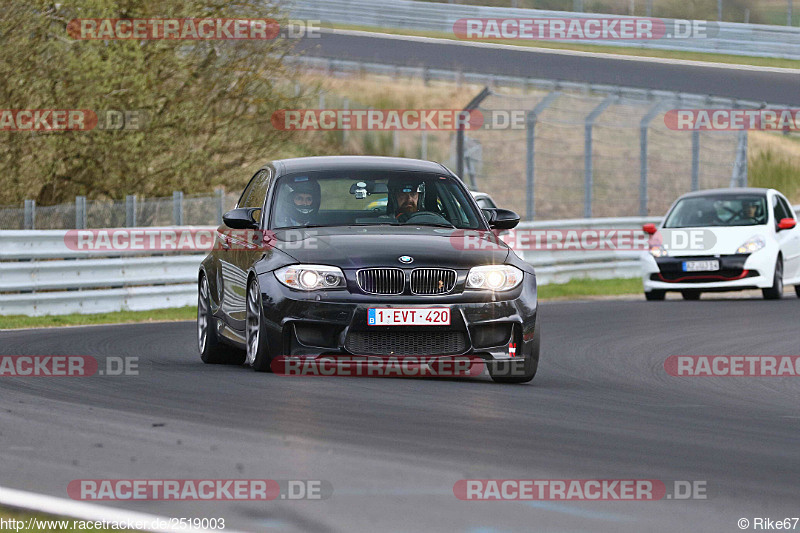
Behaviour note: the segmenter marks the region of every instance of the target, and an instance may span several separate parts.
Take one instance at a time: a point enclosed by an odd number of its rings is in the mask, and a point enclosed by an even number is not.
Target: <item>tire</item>
[[[241,365],[246,357],[242,351],[234,347],[222,343],[217,332],[216,321],[211,312],[209,286],[205,275],[201,275],[198,287],[198,305],[197,322],[198,348],[203,362],[207,364],[220,364]]]
[[[702,292],[698,290],[685,290],[681,292],[681,293],[684,300],[688,300],[692,301],[699,300],[701,296]]]
[[[512,365],[503,363],[500,366],[490,363],[487,366],[491,377],[494,382],[504,384],[511,384],[526,383],[531,381],[535,377],[538,367],[540,347],[540,334],[539,317],[537,312],[536,322],[534,330],[534,342],[530,356],[525,358],[523,365],[522,372],[517,375],[507,375]],[[503,369],[506,365],[509,369]]]
[[[246,304],[246,336],[247,354],[245,362],[258,372],[267,372],[271,370],[270,366],[272,358],[267,342],[267,334],[260,287],[257,279],[253,278],[248,284]]]
[[[645,293],[645,297],[647,301],[661,301],[665,299],[666,291],[662,290],[652,290]]]
[[[783,265],[782,258],[779,256],[777,260],[774,274],[772,287],[766,289],[762,289],[762,292],[764,299],[773,300],[781,299],[783,295]]]
[[[799,299],[800,297],[800,285],[795,285],[795,291],[798,297]]]

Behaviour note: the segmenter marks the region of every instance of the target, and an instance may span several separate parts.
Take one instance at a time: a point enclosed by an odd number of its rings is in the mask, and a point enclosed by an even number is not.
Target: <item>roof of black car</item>
[[[445,172],[443,168],[439,163],[423,160],[395,157],[363,156],[322,156],[320,157],[306,157],[286,159],[273,161],[273,163],[281,173],[287,173],[332,170],[381,171],[402,171],[425,172]]]

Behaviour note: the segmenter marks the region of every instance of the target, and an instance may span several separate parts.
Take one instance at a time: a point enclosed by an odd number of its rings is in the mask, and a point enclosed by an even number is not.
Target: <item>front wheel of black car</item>
[[[263,312],[262,299],[260,287],[257,279],[253,278],[248,285],[246,313],[246,336],[247,352],[246,363],[259,372],[266,372],[270,370],[271,356],[268,349],[265,322]]]
[[[533,346],[530,353],[521,364],[519,360],[513,360],[497,362],[490,362],[488,366],[490,377],[497,383],[513,384],[514,383],[526,383],[531,381],[535,377],[538,367],[540,347],[540,333],[539,318],[537,315],[534,331],[534,335]]]
[[[226,345],[221,342],[217,333],[216,322],[211,312],[209,286],[206,277],[202,274],[198,287],[198,302],[197,323],[198,345],[202,361],[207,364],[222,364],[241,365],[244,361],[244,355],[242,351],[231,346]]]

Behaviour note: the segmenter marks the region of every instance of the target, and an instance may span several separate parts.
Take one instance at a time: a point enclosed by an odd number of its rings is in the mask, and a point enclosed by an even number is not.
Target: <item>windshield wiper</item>
[[[452,229],[457,229],[455,228],[457,227],[452,224],[448,223],[410,223],[412,224],[407,224],[405,225],[414,226],[421,226],[436,227],[440,227]]]
[[[333,226],[321,224],[308,224],[310,225],[294,226],[289,226],[274,228],[274,231],[278,231],[290,229],[299,229],[316,228],[329,227],[333,227]]]

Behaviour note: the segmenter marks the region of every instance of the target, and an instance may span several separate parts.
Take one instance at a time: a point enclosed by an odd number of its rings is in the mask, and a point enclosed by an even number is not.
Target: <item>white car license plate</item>
[[[373,325],[377,326],[384,325],[392,326],[425,325],[431,326],[438,325],[450,325],[450,308],[368,308],[368,325]]]
[[[683,272],[688,272],[718,271],[720,268],[718,260],[707,260],[703,261],[683,261]]]

